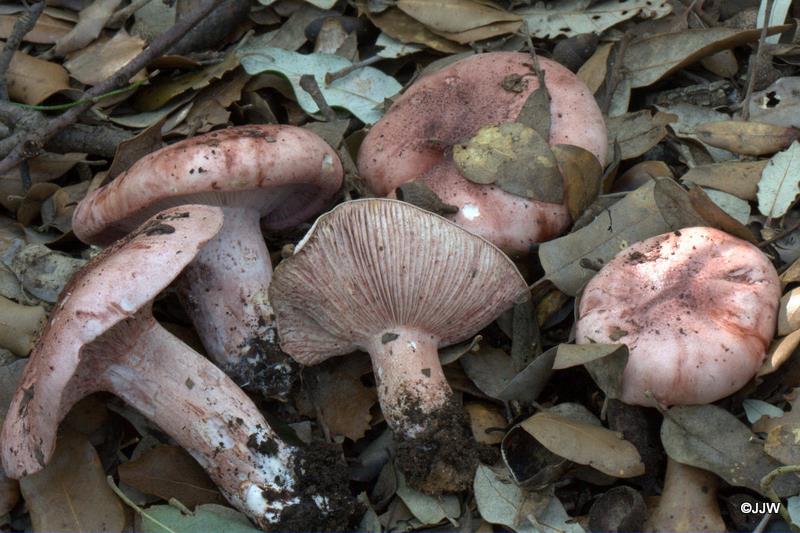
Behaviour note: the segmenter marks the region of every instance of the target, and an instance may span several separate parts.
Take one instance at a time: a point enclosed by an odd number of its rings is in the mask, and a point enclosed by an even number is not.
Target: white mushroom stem
[[[399,327],[386,330],[383,334],[372,339],[365,347],[370,354],[377,382],[378,393],[382,411],[389,425],[396,433],[410,439],[426,433],[435,421],[435,417],[425,416],[434,412],[452,399],[452,391],[447,382],[440,364],[438,353],[439,339],[423,331],[411,328]]]
[[[276,342],[274,335],[274,315],[268,299],[268,289],[272,275],[272,265],[266,245],[260,229],[260,213],[254,209],[225,207],[224,211],[224,222],[221,231],[207,243],[184,272],[180,282],[184,304],[211,358],[226,371],[231,370],[249,350],[254,341]]]
[[[279,521],[281,513],[286,507],[301,502],[295,491],[294,456],[298,449],[287,446],[271,429],[254,404],[228,376],[165,329],[150,316],[141,312],[107,332],[90,346],[83,358],[89,366],[82,374],[82,382],[75,392],[81,397],[92,389],[110,391],[138,410],[168,434],[200,463],[230,502],[261,526],[267,528]]]

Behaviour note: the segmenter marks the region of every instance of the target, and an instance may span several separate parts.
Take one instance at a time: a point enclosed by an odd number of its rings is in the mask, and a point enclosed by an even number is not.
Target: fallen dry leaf
[[[629,169],[621,176],[615,180],[611,192],[631,191],[658,177],[674,177],[671,169],[662,161],[655,161],[651,160],[638,163]]]
[[[393,7],[379,13],[367,13],[369,18],[377,27],[388,35],[402,42],[423,44],[439,52],[451,54],[463,52],[466,48],[434,33],[417,20],[397,8]],[[367,12],[362,6],[361,11]]]
[[[578,78],[585,83],[592,93],[596,93],[606,79],[609,57],[613,48],[613,43],[607,43],[599,46],[595,52],[581,67],[577,73]]]
[[[8,73],[7,84],[9,95],[13,100],[28,104],[37,105],[56,93],[70,88],[68,72],[61,65],[36,58],[21,52],[16,52],[10,65]]]
[[[677,69],[682,68],[714,53],[757,40],[761,33],[760,29],[741,30],[720,27],[716,28],[692,29],[679,32],[658,34],[635,41],[627,47],[623,60],[624,66],[633,88],[645,87],[654,83]],[[770,27],[767,34],[776,34],[791,29],[790,25]]]
[[[77,163],[85,160],[86,154],[78,153],[56,154],[45,153],[28,161],[31,183],[37,183],[55,180],[67,172]],[[7,209],[12,211],[16,209],[15,201],[12,197],[22,197],[24,193],[18,167],[0,176],[0,203]]]
[[[644,465],[635,447],[618,433],[602,427],[577,421],[573,419],[548,412],[540,412],[520,423],[522,428],[553,453],[579,464],[590,466],[610,476],[624,478],[637,476],[644,473]]]
[[[32,30],[24,36],[24,40],[28,42],[39,44],[52,44],[65,35],[73,28],[72,24],[60,20],[43,13],[38,19]],[[18,15],[0,15],[0,39],[7,39],[11,34]]]
[[[398,0],[397,7],[408,15],[425,25],[432,30],[440,32],[458,33],[502,22],[511,22],[520,23],[522,19],[519,15],[508,12],[503,9],[488,2],[469,0]],[[457,16],[453,15],[457,12]]]
[[[759,182],[762,173],[767,164],[766,160],[760,161],[732,161],[699,166],[689,169],[680,179],[685,182],[691,182],[704,187],[708,187],[726,192],[748,201],[755,201]]]
[[[767,124],[728,120],[730,121],[711,122],[697,125],[694,132],[698,139],[712,146],[741,154],[755,156],[772,154],[786,148],[794,141],[800,139],[800,130]]]
[[[57,56],[63,56],[73,51],[78,50],[86,46],[96,39],[113,13],[122,2],[122,0],[95,0],[80,11],[78,23],[65,35],[59,38],[55,45],[54,51]]]
[[[41,328],[44,324],[47,316],[44,308],[40,306],[32,306],[22,305],[0,296],[0,347],[5,348],[22,357],[27,356],[30,352]]]
[[[21,491],[30,513],[34,531],[87,532],[122,532],[126,523],[126,516],[122,503],[111,490],[106,481],[106,475],[95,450],[85,437],[73,432],[66,432],[60,435],[51,463],[41,471],[20,480]]]
[[[800,328],[800,288],[796,288],[782,296],[780,301],[778,323],[778,335],[783,336],[787,335]]]
[[[506,419],[499,408],[491,404],[475,402],[469,402],[464,404],[464,409],[469,417],[473,436],[478,443],[490,445],[494,444],[498,444],[503,440],[504,430],[507,425]]]
[[[614,146],[617,142],[621,151],[621,158],[624,160],[638,157],[660,142],[667,134],[666,125],[675,120],[675,115],[659,112],[654,115],[649,111],[644,110],[625,114],[620,116],[606,118],[606,125],[608,133],[608,153],[607,160],[612,162]]]
[[[130,35],[123,28],[115,33],[111,39],[101,39],[71,55],[64,65],[72,77],[87,85],[95,85],[105,80],[111,76],[120,68],[126,64],[144,49],[146,42],[139,37]],[[143,70],[130,79],[131,83],[142,81],[147,78]]]
[[[119,466],[118,470],[120,481],[146,494],[151,494],[168,501],[175,498],[190,509],[194,509],[198,505],[211,503],[226,504],[224,499],[201,466],[182,448],[170,445],[159,445],[136,458]]]
[[[770,374],[774,372],[790,358],[800,344],[800,330],[796,330],[786,336],[778,338],[772,341],[767,352],[764,363],[757,373],[757,376],[762,376]]]

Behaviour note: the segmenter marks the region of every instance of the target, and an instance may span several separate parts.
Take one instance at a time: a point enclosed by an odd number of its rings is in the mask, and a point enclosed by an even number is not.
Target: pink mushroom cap
[[[540,85],[532,70],[532,56],[523,53],[493,52],[469,57],[452,64],[417,81],[396,101],[389,111],[370,131],[362,143],[358,158],[359,171],[373,193],[383,196],[390,195],[400,184],[418,179],[433,190],[444,202],[461,208],[452,219],[466,229],[489,240],[508,253],[527,254],[532,244],[551,239],[567,230],[571,221],[565,205],[534,201],[508,193],[494,186],[475,184],[463,178],[453,160],[452,146],[470,139],[483,127],[515,121],[528,97]],[[551,60],[539,58],[551,99],[550,145],[571,144],[590,150],[604,166],[607,150],[607,134],[602,115],[589,89],[571,71]],[[504,81],[520,76],[523,81],[512,89],[504,88]]]
[[[586,286],[580,301],[576,333],[576,343],[625,343],[629,349],[629,358],[623,377],[622,402],[650,406],[657,402],[665,405],[710,403],[734,393],[752,379],[763,362],[767,348],[774,335],[781,292],[777,272],[766,256],[751,244],[714,228],[692,227],[654,237],[637,243],[622,251],[598,272]]]
[[[104,245],[124,236],[148,217],[168,207],[193,203],[223,207],[224,221],[222,230],[206,244],[184,273],[179,283],[179,295],[199,334],[210,357],[239,383],[259,388],[268,396],[284,398],[292,382],[291,370],[277,346],[274,329],[274,318],[267,294],[272,268],[260,223],[273,231],[293,227],[327,206],[342,184],[343,170],[336,152],[312,131],[288,125],[252,125],[224,129],[188,139],[163,148],[144,157],[110,183],[88,194],[75,210],[72,223],[75,234],[85,242]]]

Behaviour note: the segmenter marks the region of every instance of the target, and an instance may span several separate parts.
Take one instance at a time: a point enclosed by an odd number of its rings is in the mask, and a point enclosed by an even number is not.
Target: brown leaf
[[[756,156],[772,154],[786,148],[794,141],[800,139],[800,130],[755,122],[733,121],[723,121],[700,124],[695,129],[695,133],[700,140],[712,146],[740,154]]]
[[[764,362],[757,373],[757,376],[762,376],[770,374],[774,372],[784,364],[794,353],[798,346],[800,346],[800,330],[796,330],[786,336],[778,338],[772,341],[769,348]]]
[[[711,200],[702,188],[693,184],[689,186],[688,193],[691,205],[695,211],[702,219],[706,225],[717,228],[749,242],[753,244],[758,244],[757,240],[748,228],[728,214],[715,203]]]
[[[39,59],[21,52],[15,52],[8,71],[7,86],[9,95],[12,99],[23,103],[35,105],[39,104],[57,92],[69,89],[69,76],[66,70],[60,65]]]
[[[708,187],[730,193],[744,200],[756,201],[758,186],[763,171],[769,160],[761,161],[735,161],[699,166],[690,169],[680,179],[685,182],[691,182],[704,187]]]
[[[402,42],[423,44],[439,52],[450,54],[455,54],[468,49],[432,32],[421,23],[397,8],[392,7],[378,14],[368,12],[368,17],[373,24],[388,35]],[[363,2],[358,4],[362,6]],[[359,8],[364,11],[363,7]]]
[[[565,183],[565,190],[566,204],[572,220],[576,220],[595,200],[601,191],[602,183],[603,169],[595,155],[583,148],[571,145],[556,145],[552,149]]]
[[[107,79],[141,52],[145,46],[145,41],[139,37],[130,35],[123,29],[119,29],[111,39],[100,39],[83,49],[70,56],[69,60],[65,61],[64,65],[72,77],[87,85],[95,85]],[[131,82],[143,81],[146,77],[143,70],[132,77]]]
[[[581,67],[577,73],[578,78],[585,83],[593,94],[598,90],[606,79],[609,57],[613,48],[613,43],[607,43],[599,46],[595,52]]]
[[[438,31],[434,30],[435,33],[460,44],[468,44],[474,42],[512,33],[518,30],[522,23],[521,21],[512,21],[510,22],[502,22],[494,23],[461,32],[454,33]]]
[[[501,22],[521,22],[521,17],[486,1],[462,0],[399,0],[396,5],[402,11],[427,26],[432,30],[441,32],[458,33]]]
[[[720,27],[703,29],[690,29],[679,32],[658,34],[635,41],[627,47],[623,61],[623,67],[632,83],[632,88],[644,87],[652,84],[674,71],[720,51],[736,47],[746,43],[758,40],[761,30],[757,29],[742,30]],[[769,28],[768,34],[775,34],[791,29],[791,24]]]
[[[146,494],[151,494],[168,501],[175,498],[192,510],[197,505],[209,503],[225,504],[224,499],[201,466],[181,447],[169,445],[159,445],[131,461],[121,464],[118,469],[120,480]]]
[[[795,288],[787,293],[781,298],[780,302],[778,322],[778,335],[784,336],[800,328],[800,288]]]
[[[24,36],[24,41],[39,44],[52,44],[65,35],[73,28],[73,25],[62,21],[43,13],[38,19],[32,30]],[[16,21],[19,15],[0,15],[0,39],[8,39],[12,32]]]
[[[765,452],[782,463],[787,465],[800,464],[800,447],[797,446],[798,435],[800,434],[800,427],[795,423],[784,423],[772,429],[768,432],[764,447]]]
[[[107,183],[126,170],[134,163],[146,155],[159,149],[163,146],[161,131],[163,124],[167,117],[150,126],[139,133],[135,136],[119,144],[117,147],[114,158],[103,183]]]
[[[580,422],[570,418],[549,412],[540,412],[520,423],[522,428],[553,453],[579,464],[590,466],[610,476],[624,478],[637,476],[644,473],[644,465],[636,448],[629,442],[623,439],[619,433],[607,429],[601,426]]]
[[[34,531],[89,532],[122,532],[125,526],[126,518],[123,506],[106,482],[106,475],[95,450],[85,437],[73,432],[66,432],[60,436],[50,464],[41,471],[20,480],[20,487],[30,514]]]
[[[65,35],[58,39],[55,45],[54,51],[56,55],[62,56],[86,46],[97,38],[108,20],[123,0],[95,0],[80,11],[78,23]]]
[[[667,133],[666,125],[674,121],[676,116],[666,113],[658,112],[653,116],[650,111],[638,111],[614,117],[606,118],[606,124],[608,133],[609,149],[607,160],[612,160],[614,142],[619,143],[622,160],[635,158],[643,154],[663,139]]]
[[[86,154],[77,153],[57,154],[45,153],[29,160],[29,170],[32,183],[36,183],[55,180],[67,172],[77,163],[85,160]],[[0,175],[0,203],[7,209],[15,211],[19,200],[24,194],[18,166],[4,175]]]
[[[641,162],[628,169],[624,174],[614,181],[612,192],[631,191],[658,177],[674,177],[671,169],[662,161],[655,161],[651,160]]]
[[[719,480],[713,473],[668,459],[664,488],[658,503],[646,523],[645,530],[656,532],[664,531],[683,532],[694,532],[707,531],[711,532],[726,531],[727,527],[721,516],[716,496]]]
[[[360,358],[352,356],[343,360],[337,360],[328,365],[321,365],[315,368],[312,376],[307,377],[308,393],[322,420],[333,435],[342,435],[354,441],[360,439],[370,427],[371,415],[370,410],[377,400],[377,394],[374,388],[364,386],[360,379],[365,369],[363,362]]]
[[[507,123],[496,126],[487,126],[482,128],[464,144],[458,144],[453,147],[453,159],[462,175],[467,179],[475,183],[486,184],[494,183],[503,190],[512,194],[544,202],[559,203],[564,199],[564,181],[555,158],[547,141],[533,129],[518,123]]]
[[[543,84],[529,95],[515,121],[516,122],[536,130],[543,139],[550,139],[551,119],[551,98],[547,86],[546,75],[540,70],[541,76],[545,79]]]

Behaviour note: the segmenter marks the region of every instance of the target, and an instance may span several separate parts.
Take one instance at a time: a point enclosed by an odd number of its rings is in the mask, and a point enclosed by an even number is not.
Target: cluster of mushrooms
[[[466,419],[444,375],[437,349],[469,339],[530,292],[511,258],[527,255],[532,245],[568,231],[572,221],[565,205],[535,201],[465,179],[454,164],[452,148],[485,126],[513,122],[538,83],[529,54],[487,53],[458,61],[415,82],[364,139],[358,158],[358,170],[375,197],[344,202],[323,215],[273,272],[263,233],[294,227],[334,204],[344,173],[336,152],[310,131],[286,125],[238,126],[182,141],[146,156],[110,183],[89,193],[75,211],[73,229],[82,242],[107,246],[66,286],[31,356],[2,430],[2,459],[6,474],[16,479],[43,469],[53,455],[58,425],[77,400],[96,391],[112,392],[157,424],[204,467],[229,501],[265,530],[342,529],[351,524],[355,507],[345,474],[323,484],[313,475],[321,468],[344,469],[343,459],[333,452],[311,451],[282,439],[239,385],[251,380],[257,367],[265,381],[287,389],[292,368],[282,354],[305,366],[361,349],[371,355],[382,413],[396,437],[400,469],[403,454],[423,457],[424,471],[406,472],[410,485],[432,494],[469,488],[479,458]],[[639,405],[707,403],[733,393],[753,377],[774,333],[780,291],[776,270],[757,247],[712,228],[687,228],[632,245],[603,267],[583,291],[575,333],[577,343],[624,342],[630,349],[622,400]],[[605,164],[607,141],[602,115],[589,91],[567,68],[540,58],[552,100],[549,144],[579,145]],[[207,359],[165,329],[152,317],[153,300],[173,283],[206,348]],[[392,198],[400,185],[414,180],[421,183],[459,210],[448,219]],[[462,435],[460,449],[442,450],[437,434]],[[500,88],[509,75],[526,81],[513,91]]]

